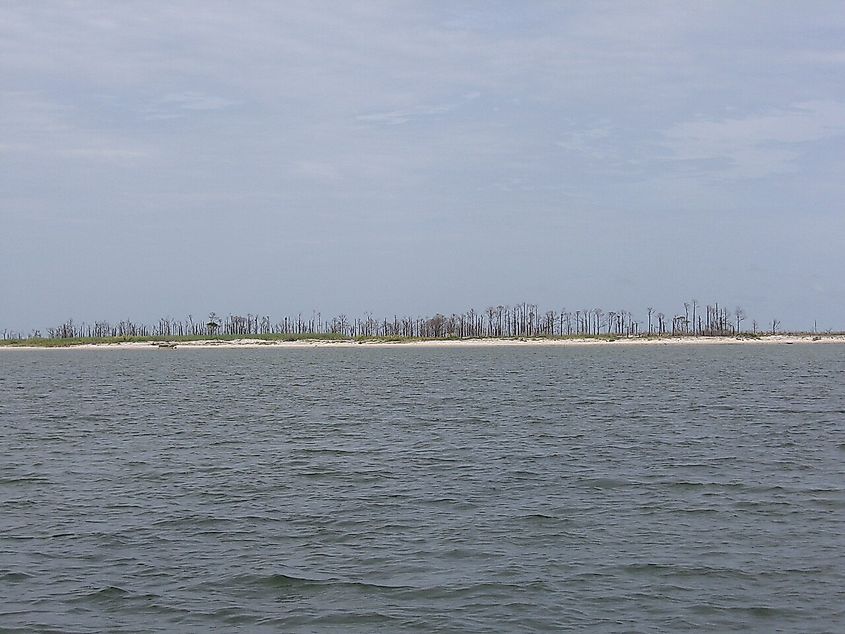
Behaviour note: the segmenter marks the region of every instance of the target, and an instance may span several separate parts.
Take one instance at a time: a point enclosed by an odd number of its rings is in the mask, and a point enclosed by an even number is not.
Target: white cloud
[[[473,91],[464,95],[461,100],[452,102],[433,105],[421,105],[405,109],[399,109],[390,111],[365,114],[356,116],[356,120],[361,122],[388,125],[400,125],[417,119],[426,118],[448,113],[458,109],[481,96],[481,92]]]
[[[295,162],[290,171],[293,177],[305,179],[327,184],[336,184],[341,179],[341,175],[337,166],[331,163],[316,161],[302,160]]]
[[[196,91],[184,91],[166,94],[153,101],[143,109],[144,117],[151,120],[172,119],[183,117],[195,112],[202,112],[221,111],[243,103],[240,101]]]
[[[736,118],[714,119],[699,119],[676,124],[663,134],[662,146],[671,151],[671,159],[684,162],[701,162],[709,165],[708,171],[732,178],[760,178],[792,170],[801,154],[803,145],[845,134],[845,103],[836,101],[813,101],[795,104],[789,108],[762,114]]]
[[[602,127],[589,127],[581,129],[568,131],[561,139],[555,142],[556,146],[567,151],[585,155],[597,159],[605,159],[611,154],[615,156],[616,152],[608,148],[609,142],[612,132],[610,125]]]
[[[59,149],[56,154],[64,157],[96,160],[115,161],[120,161],[138,159],[147,157],[150,153],[142,149],[136,149],[116,147],[89,146],[79,147],[69,147]]]
[[[830,49],[828,50],[807,50],[798,52],[794,55],[794,59],[800,62],[816,65],[819,64],[828,65],[840,65],[845,64],[845,50],[837,49]]]
[[[75,108],[59,104],[39,92],[31,91],[7,91],[0,94],[3,104],[0,110],[0,137],[10,141],[0,144],[0,153],[8,156],[37,157],[41,160],[67,159],[74,160],[124,161],[143,158],[151,154],[148,143],[124,133],[87,128],[74,122]]]

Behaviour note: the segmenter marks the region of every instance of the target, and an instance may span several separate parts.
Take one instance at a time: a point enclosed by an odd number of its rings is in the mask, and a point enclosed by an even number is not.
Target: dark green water
[[[204,631],[292,632],[449,631],[730,631],[845,632],[845,347],[834,345],[748,346],[551,348],[70,351],[0,351],[0,630],[89,632]]]

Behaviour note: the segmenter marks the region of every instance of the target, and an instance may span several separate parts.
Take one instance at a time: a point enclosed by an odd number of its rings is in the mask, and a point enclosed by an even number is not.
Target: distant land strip
[[[486,337],[458,339],[454,338],[425,339],[393,337],[386,338],[374,337],[339,338],[307,334],[303,336],[275,336],[192,338],[183,337],[159,338],[105,338],[0,340],[0,350],[98,349],[133,350],[160,348],[214,349],[219,348],[269,348],[424,347],[459,348],[493,346],[581,346],[613,344],[617,346],[668,345],[777,344],[845,344],[845,334],[792,334],[737,335],[733,337],[669,335],[644,335],[621,338],[607,335],[574,337],[522,337],[508,338]]]
[[[252,314],[219,316],[213,312],[201,320],[189,315],[186,319],[162,318],[152,325],[126,319],[115,323],[107,321],[76,322],[72,319],[43,331],[35,329],[26,334],[4,330],[0,331],[0,346],[55,347],[85,345],[178,343],[182,344],[252,342],[256,345],[303,342],[341,343],[345,342],[394,343],[495,340],[503,341],[590,342],[625,340],[636,341],[679,339],[761,340],[787,334],[817,340],[839,340],[836,332],[783,333],[778,318],[762,323],[748,317],[742,306],[730,310],[716,302],[702,306],[696,299],[683,303],[683,312],[667,313],[647,307],[644,318],[637,318],[628,310],[579,309],[540,310],[536,304],[497,305],[481,310],[470,309],[460,314],[438,314],[428,317],[397,317],[376,319],[371,314],[351,319],[343,314],[326,319],[316,310],[307,318],[301,313],[274,321],[268,315]]]

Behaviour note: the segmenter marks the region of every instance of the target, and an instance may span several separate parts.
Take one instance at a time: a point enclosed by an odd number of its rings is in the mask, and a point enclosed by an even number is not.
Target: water
[[[487,631],[757,631],[832,632],[845,630],[845,349],[836,345],[629,347],[613,346],[582,348],[148,350],[144,351],[0,351],[0,631],[113,632],[235,630],[254,632]]]

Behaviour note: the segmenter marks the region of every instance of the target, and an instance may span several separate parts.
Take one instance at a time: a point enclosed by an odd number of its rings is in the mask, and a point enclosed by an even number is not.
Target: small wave
[[[516,520],[529,526],[538,527],[548,527],[561,528],[565,526],[569,526],[573,523],[571,519],[540,513],[530,513],[517,516]]]
[[[411,622],[406,618],[375,611],[361,611],[356,608],[348,611],[295,617],[274,617],[257,620],[257,624],[264,628],[272,627],[274,631],[290,631],[292,626],[299,630],[303,627],[308,628],[304,631],[348,631],[352,629],[357,630],[362,626],[368,627],[363,631],[393,631],[406,629]]]
[[[664,486],[674,490],[681,491],[703,489],[710,489],[722,491],[740,491],[752,493],[767,493],[788,491],[787,489],[779,485],[755,485],[736,482],[728,482],[681,480],[662,480],[650,483],[654,485]]]
[[[35,506],[38,504],[34,500],[25,498],[18,498],[14,499],[3,500],[3,506],[6,507],[12,506],[17,507],[26,507]]]
[[[742,578],[755,579],[755,575],[733,568],[702,566],[677,565],[653,563],[638,563],[621,566],[621,571],[635,575],[657,575],[663,577],[678,577],[682,578],[697,577]]]
[[[741,500],[733,502],[732,507],[736,509],[750,511],[759,511],[776,513],[780,514],[799,513],[801,512],[793,503],[784,501],[768,500]]]
[[[318,455],[333,456],[339,456],[356,455],[369,452],[362,452],[358,450],[348,450],[336,448],[312,448],[307,447],[297,450],[302,453]]]
[[[676,513],[692,515],[701,515],[718,514],[723,512],[722,510],[714,508],[705,508],[699,507],[697,508],[686,508],[672,509],[671,513],[675,514]]]
[[[841,499],[817,498],[810,498],[806,501],[817,507],[833,509],[840,509],[845,508],[845,500]]]
[[[328,578],[310,578],[281,573],[274,573],[266,575],[243,575],[236,577],[226,584],[253,586],[261,586],[276,589],[302,589],[345,588],[358,589],[364,591],[369,590],[390,591],[410,589],[406,586],[398,586],[382,585],[370,582],[347,580],[334,577]]]
[[[512,479],[519,480],[535,480],[542,477],[542,473],[538,471],[522,469],[512,471],[508,474]]]
[[[246,586],[254,584],[276,588],[301,587],[319,586],[326,583],[327,580],[300,577],[279,573],[264,576],[242,577],[237,580],[241,582],[246,582]]]
[[[537,520],[542,521],[549,520],[558,521],[559,519],[557,517],[540,513],[521,515],[518,519],[527,520]]]
[[[452,600],[470,598],[480,596],[487,598],[498,597],[513,597],[515,592],[527,592],[546,591],[550,588],[547,583],[540,580],[523,583],[495,582],[484,582],[465,585],[434,586],[412,589],[415,597],[423,597],[431,599],[448,598]]]
[[[690,610],[694,613],[705,615],[730,614],[741,614],[750,616],[761,619],[772,619],[795,615],[796,611],[781,607],[761,606],[730,606],[703,604],[690,606]]]
[[[350,475],[348,472],[336,470],[309,470],[307,471],[301,471],[295,475],[297,476],[310,479],[349,479]]]
[[[620,479],[608,478],[582,478],[581,482],[593,488],[600,489],[613,489],[629,487],[634,485],[636,483],[629,481]]]
[[[93,600],[96,601],[108,601],[122,598],[130,594],[128,591],[117,586],[105,586],[105,587],[94,590],[81,596],[74,597],[69,601],[74,603],[85,602]]]
[[[0,571],[0,581],[4,581],[12,583],[18,583],[26,581],[29,579],[33,578],[33,576],[27,573],[15,571],[10,571]]]
[[[50,484],[50,480],[42,476],[22,476],[20,477],[12,477],[0,478],[0,485],[19,485],[42,484]]]

